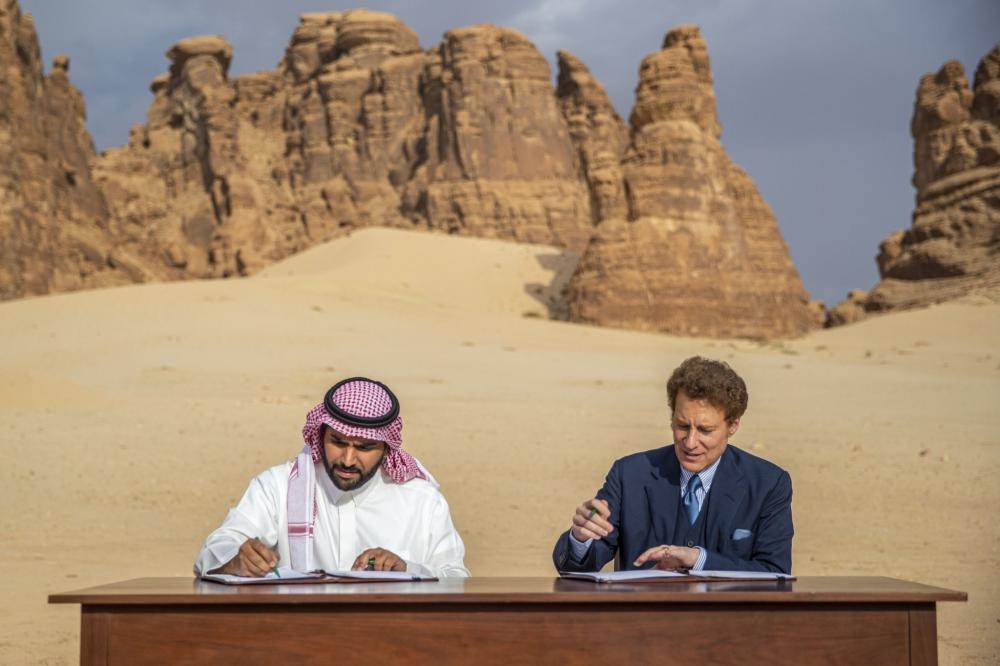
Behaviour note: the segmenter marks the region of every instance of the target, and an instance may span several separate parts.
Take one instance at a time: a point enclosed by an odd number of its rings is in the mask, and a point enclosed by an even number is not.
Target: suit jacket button
[[[693,541],[690,540],[686,542],[688,547],[692,547],[695,545]]]

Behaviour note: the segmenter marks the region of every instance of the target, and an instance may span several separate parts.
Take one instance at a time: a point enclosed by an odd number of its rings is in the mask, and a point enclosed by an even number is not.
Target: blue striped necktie
[[[702,487],[702,483],[700,478],[696,473],[689,481],[683,499],[683,504],[689,523],[693,525],[698,516],[700,508],[696,496],[696,491]]]

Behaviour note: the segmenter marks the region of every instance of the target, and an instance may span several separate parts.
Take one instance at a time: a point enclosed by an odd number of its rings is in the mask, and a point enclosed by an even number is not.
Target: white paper
[[[207,580],[231,584],[247,584],[280,583],[283,581],[310,578],[317,578],[320,576],[315,573],[305,573],[297,571],[288,567],[278,567],[278,576],[272,571],[266,575],[261,577],[248,577],[229,574],[214,573],[204,574],[200,578]]]
[[[794,577],[788,574],[773,572],[743,571],[705,570],[690,572],[692,576],[697,576],[715,578],[723,578],[753,580],[776,580],[793,579]]]
[[[630,570],[607,572],[560,572],[560,576],[567,578],[578,578],[602,583],[659,580],[673,578],[688,579],[694,581],[707,578],[749,580],[778,580],[793,579],[794,577],[787,574],[770,572],[737,571],[708,570],[685,572],[681,572],[651,569],[644,570]]]
[[[339,571],[323,570],[319,572],[332,577],[362,579],[384,581],[410,581],[437,580],[437,578],[409,572],[391,571],[355,570],[347,570]]]
[[[650,569],[646,570],[628,570],[608,572],[560,572],[561,577],[578,578],[600,582],[624,582],[638,580],[647,580],[669,578],[687,578],[687,574],[672,571]]]

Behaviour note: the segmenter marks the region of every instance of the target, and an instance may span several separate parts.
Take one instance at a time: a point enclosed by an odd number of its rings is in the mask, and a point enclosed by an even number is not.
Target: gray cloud
[[[992,0],[830,0],[749,2],[734,0],[554,0],[472,3],[461,0],[392,0],[366,3],[367,8],[394,13],[418,33],[424,47],[437,43],[446,30],[484,22],[520,29],[552,62],[556,48],[568,50],[582,59],[605,86],[619,112],[627,119],[642,58],[659,48],[666,30],[683,23],[699,23],[709,45],[725,146],[734,160],[748,171],[775,212],[805,285],[814,297],[836,303],[850,288],[868,288],[878,280],[873,258],[880,241],[893,230],[908,226],[913,205],[910,119],[918,78],[954,58],[964,63],[970,79],[980,58],[1000,39],[1000,4]],[[46,60],[58,52],[71,55],[71,79],[86,95],[90,130],[99,149],[125,143],[131,125],[145,120],[150,80],[168,67],[164,52],[179,39],[200,34],[222,34],[234,45],[233,75],[275,67],[302,12],[346,10],[355,7],[336,2],[221,0],[21,0],[22,9],[33,14]]]

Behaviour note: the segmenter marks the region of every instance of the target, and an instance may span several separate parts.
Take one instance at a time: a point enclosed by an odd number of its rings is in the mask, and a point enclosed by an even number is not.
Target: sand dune
[[[798,575],[857,574],[892,576],[969,591],[970,603],[942,605],[939,615],[940,656],[943,664],[993,664],[1000,661],[1000,586],[994,573],[1000,563],[1000,534],[992,517],[1000,506],[1000,304],[977,298],[880,318],[786,342],[719,341],[588,328],[544,319],[573,258],[553,248],[385,230],[368,230],[311,250],[246,280],[156,284],[0,303],[0,440],[9,463],[0,468],[0,525],[7,536],[0,593],[0,664],[73,663],[77,658],[79,609],[46,605],[46,594],[140,576],[185,576],[206,533],[218,524],[256,472],[298,452],[303,415],[337,378],[362,373],[388,382],[402,399],[405,443],[440,479],[468,549],[467,564],[475,575],[551,575],[550,548],[578,502],[593,494],[614,457],[663,443],[668,436],[663,381],[679,360],[696,353],[725,359],[746,377],[751,393],[750,408],[735,442],[789,469],[795,486],[794,570]]]

